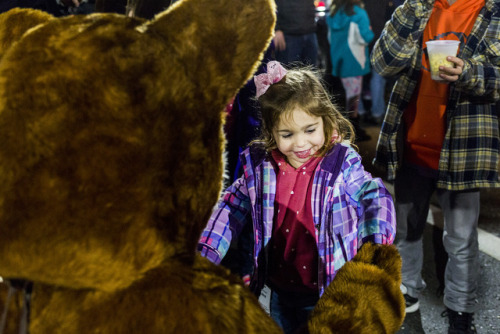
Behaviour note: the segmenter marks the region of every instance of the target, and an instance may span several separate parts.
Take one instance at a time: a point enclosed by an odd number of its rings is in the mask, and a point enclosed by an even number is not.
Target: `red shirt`
[[[269,277],[271,285],[281,290],[310,293],[318,293],[318,254],[315,231],[313,220],[310,196],[313,182],[314,172],[321,158],[312,158],[300,167],[295,168],[288,164],[283,156],[278,150],[272,151],[272,156],[277,165],[277,185],[275,201],[275,217],[271,242]]]

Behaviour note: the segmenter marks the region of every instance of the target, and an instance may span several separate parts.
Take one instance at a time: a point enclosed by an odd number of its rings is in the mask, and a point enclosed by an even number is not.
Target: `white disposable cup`
[[[440,72],[439,69],[440,66],[453,67],[454,63],[445,59],[449,56],[456,56],[457,54],[460,42],[453,40],[436,40],[426,42],[427,50],[429,60],[431,75],[431,79],[442,82],[444,81],[439,75]]]

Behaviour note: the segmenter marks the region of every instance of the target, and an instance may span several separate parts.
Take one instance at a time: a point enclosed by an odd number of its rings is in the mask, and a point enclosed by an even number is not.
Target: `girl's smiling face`
[[[299,167],[309,160],[316,152],[322,148],[325,143],[325,139],[323,125],[323,118],[311,115],[297,106],[293,111],[283,113],[277,125],[274,130],[274,136],[278,149],[286,158],[289,164],[295,168]]]

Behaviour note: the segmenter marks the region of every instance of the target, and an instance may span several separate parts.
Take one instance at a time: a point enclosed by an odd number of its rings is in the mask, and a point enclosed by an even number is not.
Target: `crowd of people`
[[[1,13],[16,7],[38,9],[49,13],[57,17],[80,14],[89,14],[95,11],[95,0],[4,0],[0,2],[0,13]]]
[[[422,241],[431,195],[436,195],[444,215],[443,245],[449,258],[445,266],[443,300],[450,334],[476,333],[473,316],[477,309],[478,265],[478,227],[480,188],[498,187],[500,72],[500,3],[495,0],[333,0],[324,2],[311,0],[277,0],[277,22],[274,38],[255,77],[242,88],[228,107],[227,135],[228,170],[225,190],[214,210],[199,241],[199,253],[217,264],[221,263],[236,271],[257,295],[267,288],[270,314],[289,334],[305,325],[308,315],[341,266],[352,258],[365,243],[396,244],[402,258],[402,291],[406,301],[406,313],[415,312],[419,307],[419,296],[426,286],[421,274],[423,261]],[[355,144],[370,138],[362,128],[368,122],[381,126],[374,162],[387,170],[386,180],[394,181],[395,197],[391,196],[380,179],[365,171]],[[19,5],[45,10],[57,16],[75,14],[94,6],[95,1],[66,0],[2,1],[0,12]],[[439,82],[431,78],[426,42],[435,40],[459,40],[459,53],[447,55],[448,65],[439,66]]]
[[[426,285],[422,278],[423,248],[422,238],[431,196],[435,194],[444,214],[443,246],[447,254],[443,282],[443,315],[449,318],[449,333],[476,333],[473,316],[477,309],[477,296],[479,256],[477,232],[481,188],[498,187],[500,68],[498,41],[500,33],[500,5],[492,0],[408,0],[404,1],[334,0],[325,3],[311,0],[277,0],[277,22],[274,40],[255,79],[247,83],[255,97],[232,106],[228,116],[234,120],[241,110],[251,110],[253,135],[236,144],[242,163],[232,176],[200,240],[200,253],[213,261],[225,264],[239,273],[258,295],[263,287],[270,289],[270,314],[289,334],[304,324],[307,315],[338,268],[335,264],[337,253],[320,241],[321,235],[333,235],[346,250],[344,260],[349,261],[356,252],[349,243],[343,243],[349,235],[336,234],[335,224],[356,227],[358,248],[368,242],[396,244],[403,261],[401,290],[405,297],[407,314],[419,310],[419,296]],[[387,170],[386,181],[394,182],[395,196],[391,197],[380,180],[364,172],[354,144],[370,138],[361,127],[368,122],[381,126],[374,162]],[[457,54],[449,54],[445,65],[439,66],[439,80],[432,80],[426,42],[434,40],[457,40],[461,42]],[[328,192],[318,192],[323,186],[325,172],[339,184],[336,195],[350,197],[340,207],[356,207],[357,215],[334,216],[340,212],[331,207]],[[324,203],[328,218],[315,211],[315,203]],[[372,233],[365,233],[367,212],[373,220]],[[378,209],[374,209],[366,198],[376,199]],[[236,258],[230,251],[236,240]],[[374,190],[373,194],[362,192],[367,187]],[[335,154],[342,146],[346,153]],[[325,168],[337,165],[340,171]]]

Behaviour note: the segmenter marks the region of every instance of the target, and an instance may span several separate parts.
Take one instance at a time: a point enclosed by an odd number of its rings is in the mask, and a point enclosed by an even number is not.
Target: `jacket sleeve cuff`
[[[217,251],[205,245],[198,245],[198,250],[201,256],[205,257],[206,258],[213,263],[217,265],[219,265],[221,261],[222,260]]]

